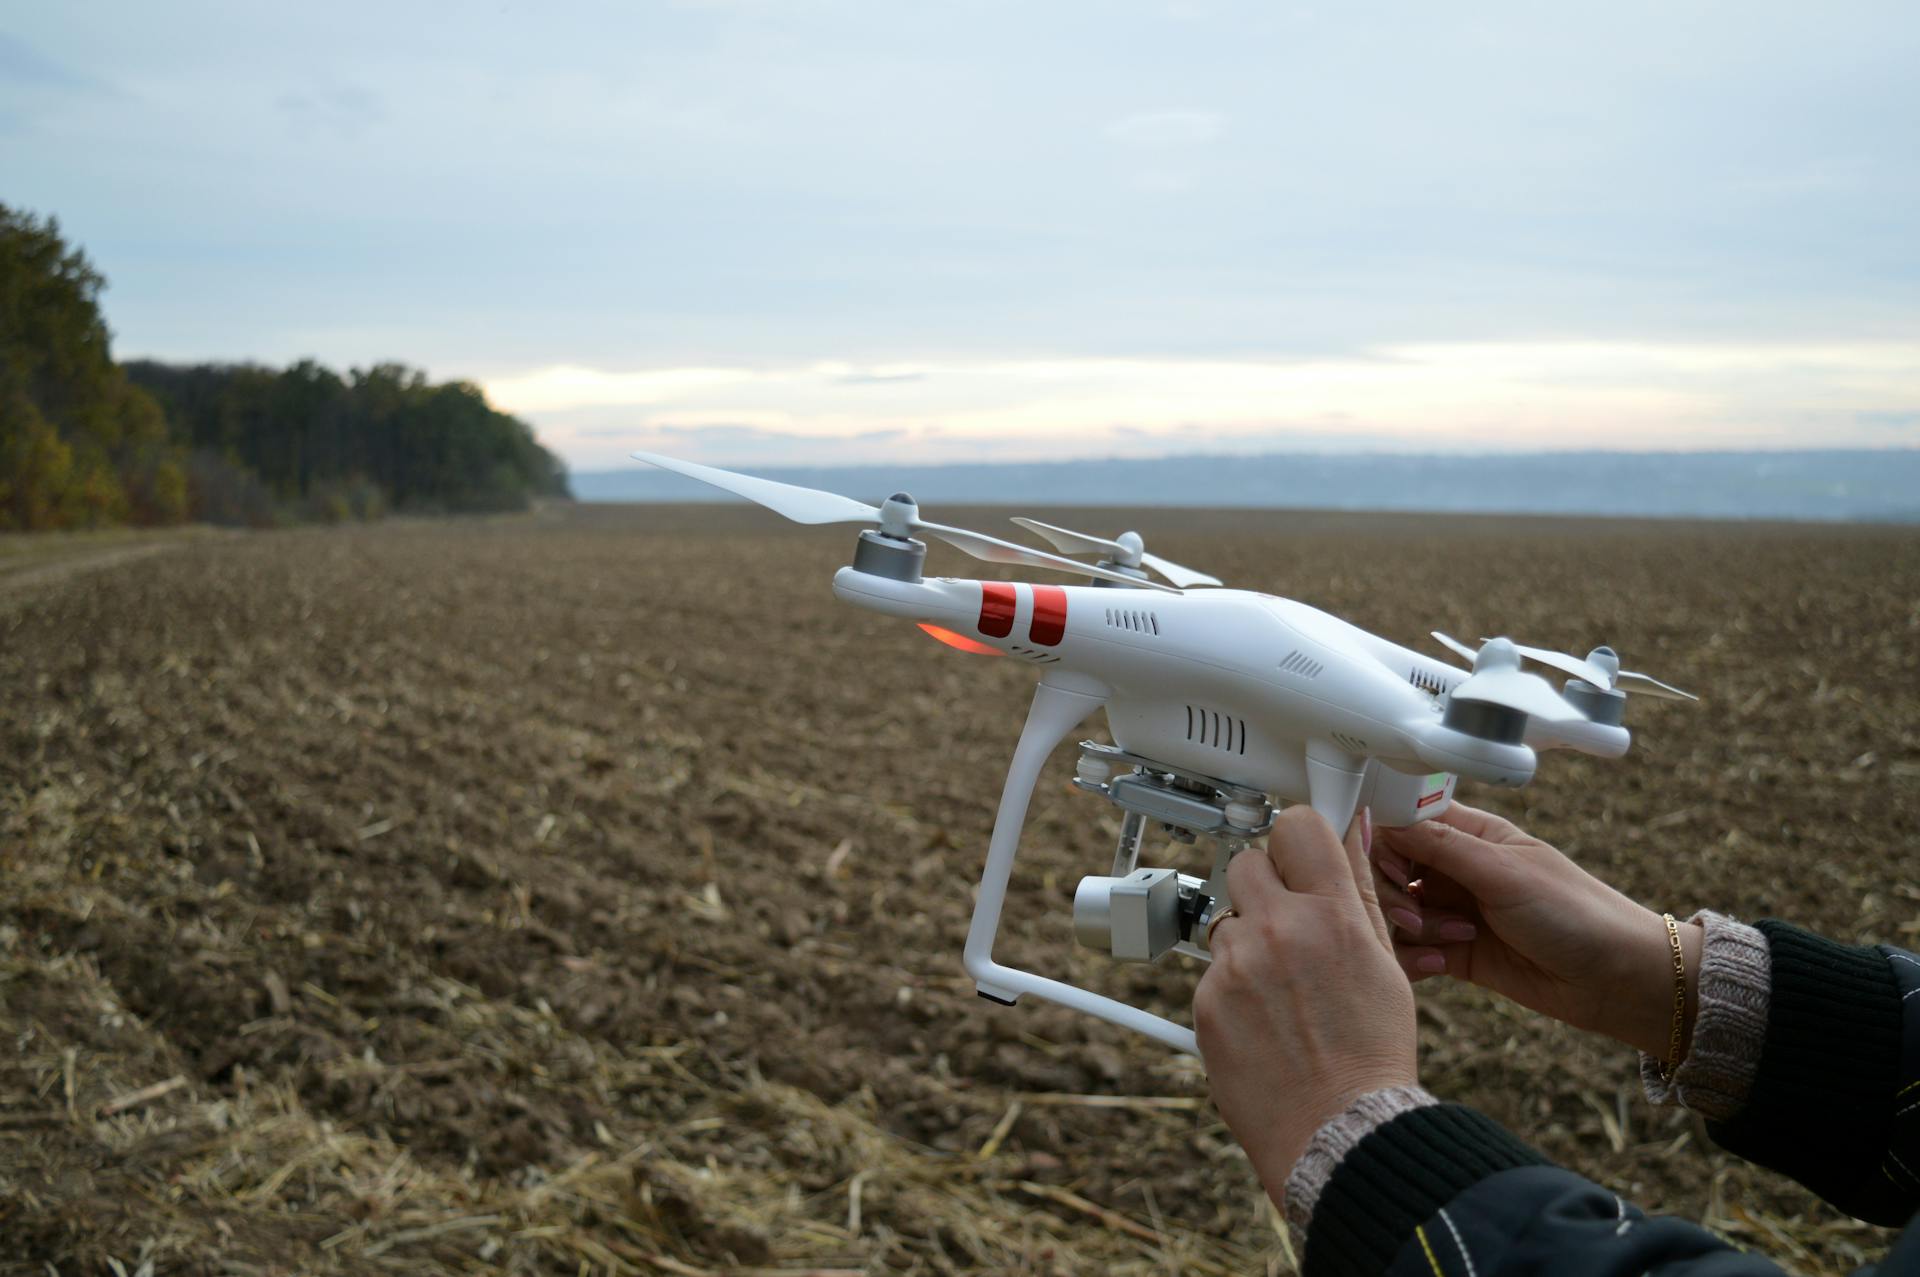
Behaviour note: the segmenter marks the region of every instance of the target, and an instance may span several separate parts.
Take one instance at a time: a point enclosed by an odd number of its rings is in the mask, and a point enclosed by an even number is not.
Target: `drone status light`
[[[966,637],[948,629],[925,622],[920,622],[917,627],[936,640],[959,651],[990,656],[1001,656],[1007,654],[999,649]]]

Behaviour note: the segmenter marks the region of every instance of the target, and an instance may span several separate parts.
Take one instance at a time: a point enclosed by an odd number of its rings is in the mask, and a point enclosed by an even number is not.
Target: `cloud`
[[[1817,436],[1834,446],[1885,445],[1888,431],[1911,431],[1920,421],[1920,358],[1906,345],[1513,342],[1419,344],[1309,357],[925,359],[910,378],[877,387],[839,362],[757,368],[692,367],[610,372],[574,368],[532,373],[486,386],[490,399],[526,416],[577,469],[604,468],[621,460],[617,446],[696,451],[700,460],[746,465],[776,457],[800,462],[982,460],[1167,453],[1197,447],[1224,452],[1397,448],[1416,451],[1790,446]]]
[[[279,7],[100,0],[23,6],[0,40],[0,123],[8,197],[58,215],[113,282],[104,302],[120,354],[363,364],[392,354],[444,376],[476,377],[576,454],[639,419],[741,423],[823,439],[901,428],[958,450],[977,435],[1056,452],[1108,448],[1112,427],[1251,430],[1340,411],[1409,437],[1605,435],[1706,446],[1741,431],[1906,441],[1908,426],[1853,415],[1912,411],[1920,182],[1907,121],[1920,117],[1910,1],[1872,0],[1812,40],[1793,5],[1697,18],[1678,43],[1649,10],[1599,7],[1571,27],[1558,7],[1498,0],[1467,23],[1446,6],[1296,8],[1183,0],[1134,6],[808,5],[752,0],[635,5],[478,5],[450,23],[433,7],[368,0]],[[1793,361],[1804,343],[1907,341],[1904,369]],[[1681,367],[1679,347],[1756,350],[1748,366]],[[1401,362],[1370,374],[1354,351],[1394,352]],[[1548,338],[1595,343],[1601,354],[1548,353]],[[1314,351],[1283,376],[1273,354]],[[1476,365],[1459,342],[1499,348]]]
[[[360,88],[339,87],[304,93],[286,93],[276,99],[275,106],[298,136],[327,133],[344,140],[357,140],[387,119],[387,112],[379,97]]]
[[[839,384],[850,385],[875,385],[921,381],[926,378],[927,373],[916,371],[887,373],[877,372],[845,374],[836,379]]]
[[[1226,117],[1216,112],[1192,110],[1170,110],[1130,115],[1110,123],[1105,130],[1109,137],[1124,144],[1143,148],[1160,149],[1203,145],[1218,140],[1226,131]]]
[[[61,89],[88,91],[103,91],[107,86],[46,57],[19,39],[0,32],[0,85],[11,82]]]
[[[828,440],[805,433],[768,429],[745,424],[720,423],[691,426],[661,422],[632,427],[625,431],[621,449],[658,451],[686,459],[749,467],[777,464],[818,464],[824,459],[851,461],[888,459],[899,454],[875,450],[907,438],[908,432],[902,429],[866,430]],[[609,463],[618,466],[622,462],[610,459]]]
[[[506,411],[517,413],[553,413],[581,407],[650,405],[698,394],[750,386],[767,378],[767,374],[751,368],[704,366],[610,372],[562,364],[523,374],[488,379],[485,384],[489,398]]]
[[[1130,180],[1134,189],[1150,195],[1177,195],[1184,194],[1194,189],[1196,182],[1192,175],[1164,170],[1146,170],[1134,174]]]
[[[607,439],[629,441],[637,437],[639,428],[630,423],[614,426],[573,428],[566,432],[568,437],[575,439]]]
[[[687,441],[697,441],[710,446],[733,446],[776,442],[785,443],[805,438],[792,432],[774,431],[746,424],[722,423],[687,426],[668,423],[650,423],[642,429],[650,436]]]
[[[744,424],[724,423],[688,426],[660,421],[629,429],[628,435],[645,435],[699,442],[704,445],[761,444],[809,444],[817,446],[822,442],[819,436],[791,431],[772,430]],[[864,431],[836,437],[831,441],[836,444],[862,444],[887,441],[906,437],[909,432],[898,428]]]

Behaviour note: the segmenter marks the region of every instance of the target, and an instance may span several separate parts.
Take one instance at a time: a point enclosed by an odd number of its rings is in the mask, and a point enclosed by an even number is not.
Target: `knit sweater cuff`
[[[1758,1071],[1765,1041],[1772,984],[1771,956],[1766,938],[1758,929],[1704,909],[1688,920],[1702,924],[1704,935],[1698,979],[1696,1020],[1689,1050],[1670,1082],[1660,1079],[1660,1061],[1642,1052],[1639,1071],[1648,1099],[1656,1105],[1682,1105],[1713,1121],[1728,1121],[1745,1106]]]
[[[1437,1104],[1439,1100],[1418,1085],[1378,1089],[1355,1098],[1344,1111],[1321,1125],[1289,1176],[1284,1189],[1286,1219],[1294,1237],[1304,1240],[1323,1189],[1344,1157],[1369,1134],[1392,1119],[1414,1109]]]
[[[1379,1277],[1424,1223],[1461,1193],[1492,1176],[1518,1167],[1549,1164],[1542,1156],[1487,1117],[1462,1105],[1429,1102],[1402,1112],[1371,1130],[1342,1157],[1322,1186],[1304,1241],[1302,1272],[1309,1277]]]
[[[1807,1188],[1850,1214],[1880,1225],[1903,1222],[1913,1214],[1911,1190],[1884,1170],[1902,1075],[1902,993],[1887,954],[1876,949],[1839,944],[1780,921],[1762,919],[1758,924],[1768,943],[1772,980],[1764,1054],[1745,1106],[1728,1122],[1709,1122],[1708,1132],[1723,1149],[1798,1179]]]

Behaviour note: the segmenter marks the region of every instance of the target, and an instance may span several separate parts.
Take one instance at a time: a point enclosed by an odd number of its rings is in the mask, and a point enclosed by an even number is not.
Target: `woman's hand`
[[[1669,1052],[1673,995],[1670,943],[1662,919],[1587,873],[1560,852],[1500,817],[1456,803],[1439,817],[1402,828],[1378,830],[1374,850],[1379,899],[1392,926],[1399,963],[1413,981],[1443,973],[1486,987],[1536,1011],[1583,1029],[1599,1031],[1663,1060]],[[1680,931],[1688,971],[1685,1033],[1690,1033],[1702,928],[1683,924]],[[1417,898],[1406,887],[1417,880]]]
[[[1265,854],[1254,848],[1236,857],[1227,872],[1234,915],[1220,922],[1212,935],[1211,962],[1195,993],[1195,1029],[1217,1107],[1232,1133],[1247,1151],[1270,1196],[1278,1204],[1287,1177],[1319,1126],[1339,1113],[1360,1093],[1416,1082],[1416,1028],[1412,993],[1393,956],[1391,942],[1373,894],[1366,819],[1357,819],[1344,846],[1319,815],[1300,805],[1277,817]]]

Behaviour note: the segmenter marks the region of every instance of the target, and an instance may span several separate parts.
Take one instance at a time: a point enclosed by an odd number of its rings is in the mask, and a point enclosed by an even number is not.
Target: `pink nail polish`
[[[1437,930],[1438,938],[1444,941],[1455,942],[1469,941],[1475,938],[1477,931],[1473,924],[1458,920],[1450,920],[1441,923]]]
[[[1383,850],[1379,856],[1377,862],[1383,871],[1398,884],[1404,885],[1410,876],[1411,868],[1410,864],[1393,853]]]
[[[1410,910],[1398,906],[1387,911],[1388,917],[1401,929],[1411,932],[1418,932],[1422,926],[1422,920],[1419,915]]]
[[[1371,819],[1370,807],[1364,807],[1361,812],[1361,834],[1363,857],[1370,858],[1372,853],[1373,831]]]
[[[1420,956],[1415,962],[1416,968],[1422,972],[1437,974],[1444,972],[1445,968],[1445,959],[1443,955],[1435,953],[1428,953]]]

